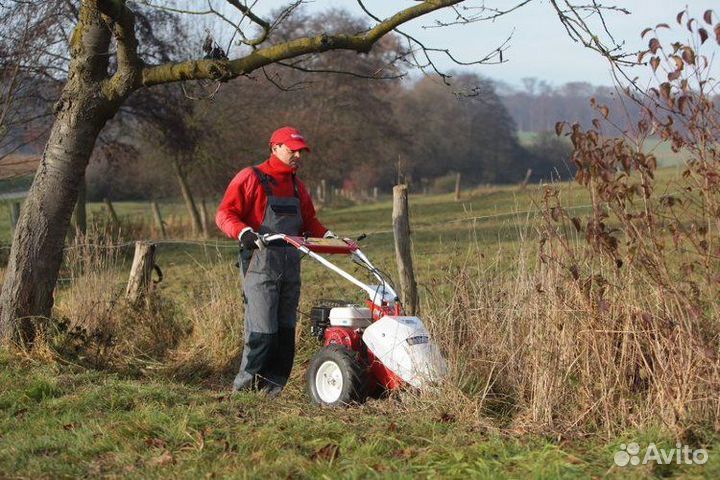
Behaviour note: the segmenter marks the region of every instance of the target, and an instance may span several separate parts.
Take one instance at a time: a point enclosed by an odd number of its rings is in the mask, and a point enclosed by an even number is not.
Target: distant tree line
[[[89,198],[137,199],[178,196],[178,170],[182,172],[195,194],[207,198],[220,196],[232,176],[241,168],[262,162],[269,154],[267,141],[272,130],[287,123],[298,127],[308,138],[313,149],[300,174],[312,188],[323,179],[331,186],[359,191],[375,188],[386,191],[401,177],[417,189],[434,186],[438,178],[461,173],[465,184],[520,182],[531,168],[535,179],[567,174],[566,159],[570,153],[566,145],[553,138],[545,139],[553,148],[524,147],[518,140],[516,122],[497,92],[493,81],[475,75],[457,74],[446,83],[436,77],[408,78],[403,64],[397,61],[405,53],[398,39],[388,35],[367,56],[344,52],[330,52],[287,65],[277,65],[220,87],[218,91],[187,82],[182,88],[175,86],[152,90],[133,101],[152,106],[150,115],[118,118],[114,129],[124,141],[111,144],[96,155],[87,172]],[[342,11],[336,10],[313,16],[298,12],[280,27],[290,36],[302,32],[362,30],[365,24]],[[193,48],[201,48],[201,41],[196,39]],[[284,39],[280,30],[277,41]]]
[[[553,131],[556,121],[561,120],[572,123],[577,122],[584,128],[592,128],[592,119],[597,117],[597,112],[590,108],[590,99],[594,98],[598,104],[607,106],[615,116],[614,122],[624,128],[629,121],[636,122],[640,117],[639,106],[632,102],[622,101],[623,95],[618,94],[614,87],[596,86],[586,82],[571,82],[555,87],[545,81],[535,78],[523,78],[523,88],[510,87],[506,84],[498,84],[498,91],[505,106],[521,131],[532,132],[544,132]]]
[[[521,145],[516,130],[549,131],[556,120],[569,118],[555,107],[568,103],[571,92],[573,105],[589,111],[587,89],[566,89],[558,93],[539,81],[527,82],[525,91],[513,91],[488,79],[469,74],[458,74],[446,81],[436,77],[409,78],[403,47],[398,37],[386,36],[366,55],[338,51],[308,56],[297,62],[270,66],[228,84],[185,82],[181,85],[161,86],[134,95],[104,131],[86,174],[88,199],[141,199],[174,197],[188,189],[206,199],[220,195],[233,175],[241,168],[264,161],[270,153],[266,142],[272,130],[287,123],[299,127],[314,147],[300,174],[312,188],[323,179],[330,186],[358,191],[377,188],[386,191],[401,177],[416,189],[441,187],[444,179],[461,172],[465,184],[518,182],[532,169],[534,180],[571,175],[566,162],[569,152],[568,145],[550,136],[540,136],[533,145]],[[218,46],[213,38],[158,12],[164,28],[153,31],[154,56],[163,61],[182,51],[197,51]],[[300,9],[278,27],[274,42],[302,34],[366,29],[365,22],[337,9],[313,16]],[[47,103],[35,108],[47,110]],[[173,41],[164,38],[172,32]]]

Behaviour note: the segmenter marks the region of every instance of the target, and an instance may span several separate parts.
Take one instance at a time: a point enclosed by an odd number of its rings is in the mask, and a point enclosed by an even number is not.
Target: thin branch
[[[312,82],[304,81],[299,81],[287,87],[283,85],[279,82],[279,76],[276,72],[275,76],[278,78],[278,82],[270,76],[267,72],[265,67],[261,68],[265,78],[270,82],[277,88],[283,91],[289,92],[290,91],[296,91],[301,90],[304,85],[308,85]]]
[[[460,3],[461,0],[437,0],[427,1],[399,12],[365,32],[353,35],[343,34],[331,35],[323,34],[312,37],[299,38],[287,42],[257,50],[244,57],[228,61],[216,60],[195,60],[179,63],[171,63],[143,68],[142,79],[136,87],[149,86],[177,81],[183,79],[208,79],[224,81],[234,78],[275,62],[296,57],[310,53],[334,50],[351,50],[361,53],[367,53],[380,38],[402,24],[425,14]]]
[[[484,6],[478,7],[464,7],[464,10],[468,11],[478,9],[482,12],[489,11],[494,12],[490,15],[484,17],[482,13],[468,17],[463,15],[458,12],[458,19],[452,22],[446,22],[436,21],[434,25],[423,26],[422,29],[427,29],[443,27],[454,25],[465,24],[486,21],[493,21],[512,12],[521,8],[535,0],[523,0],[512,7],[504,10],[492,8]]]
[[[243,15],[237,25],[239,26],[246,17],[258,25],[262,28],[262,34],[255,39],[249,41],[243,34],[243,43],[244,43],[250,46],[255,46],[264,42],[267,38],[271,30],[271,25],[266,21],[262,19],[253,13],[252,10],[258,0],[257,0],[249,7],[240,3],[238,0],[227,0],[228,3],[241,11]]]
[[[361,73],[342,70],[328,69],[317,69],[305,67],[281,61],[277,61],[276,64],[306,73],[315,73],[334,74],[345,75],[364,79],[385,80],[400,79],[406,77],[405,73],[394,75],[390,75],[382,76],[378,75],[384,68],[377,69],[372,75],[361,74]]]

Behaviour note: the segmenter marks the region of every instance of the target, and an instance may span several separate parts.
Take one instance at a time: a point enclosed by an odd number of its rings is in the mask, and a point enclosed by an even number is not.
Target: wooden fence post
[[[154,265],[154,259],[155,245],[147,242],[139,241],[135,245],[135,252],[126,291],[126,298],[133,304],[138,304],[147,294],[151,284],[151,278]]]
[[[456,174],[455,191],[455,201],[459,201],[461,198],[461,175],[459,172]]]
[[[373,187],[373,198],[376,202],[378,199],[378,187]]]
[[[393,211],[392,215],[396,257],[401,288],[401,295],[403,303],[409,315],[417,315],[419,303],[416,280],[414,274],[411,249],[409,215],[408,202],[408,190],[407,185],[398,185],[393,188]]]
[[[108,213],[111,219],[113,226],[118,231],[120,226],[118,217],[111,202],[109,198],[105,197],[107,198],[104,198],[104,202]]]
[[[165,239],[167,236],[164,222],[163,222],[161,214],[158,203],[152,200],[151,205],[153,216],[156,226],[160,232],[161,238]]]
[[[320,197],[320,201],[324,203],[327,203],[329,199],[328,200],[327,194],[328,196],[328,192],[325,179],[321,179],[320,183],[321,193]]]

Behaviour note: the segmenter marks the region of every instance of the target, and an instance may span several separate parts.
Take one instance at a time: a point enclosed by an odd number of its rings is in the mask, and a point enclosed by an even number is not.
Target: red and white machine
[[[278,234],[268,234],[261,237],[264,243],[283,240],[365,291],[369,297],[364,306],[335,301],[312,307],[312,333],[323,343],[323,347],[312,358],[307,374],[308,389],[311,399],[319,405],[338,406],[363,401],[369,395],[384,389],[391,390],[407,385],[419,388],[438,381],[446,374],[446,363],[420,318],[403,315],[402,306],[397,295],[380,270],[375,267],[352,240],[308,238]],[[320,254],[336,254],[349,255],[353,262],[367,269],[379,283],[375,285],[366,284],[332,263]]]

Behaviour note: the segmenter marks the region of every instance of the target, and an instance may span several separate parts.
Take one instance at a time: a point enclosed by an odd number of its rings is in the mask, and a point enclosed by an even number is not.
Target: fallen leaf
[[[19,409],[13,413],[13,416],[17,418],[23,418],[27,412],[29,410],[26,408],[22,408],[20,409]]]
[[[148,464],[152,466],[160,466],[169,464],[174,462],[174,458],[171,452],[165,450],[162,454],[149,460]]]
[[[338,458],[340,454],[340,447],[336,444],[327,444],[315,452],[311,455],[310,459],[314,461],[328,461],[332,462]]]
[[[455,415],[445,412],[440,416],[439,421],[443,423],[451,423],[455,421]]]
[[[145,443],[148,447],[153,448],[159,448],[164,449],[166,446],[166,442],[161,439],[157,438],[146,438]]]
[[[393,456],[397,458],[406,459],[407,459],[411,458],[415,456],[415,453],[413,449],[409,448],[402,448],[404,449],[400,449],[393,452]]]

